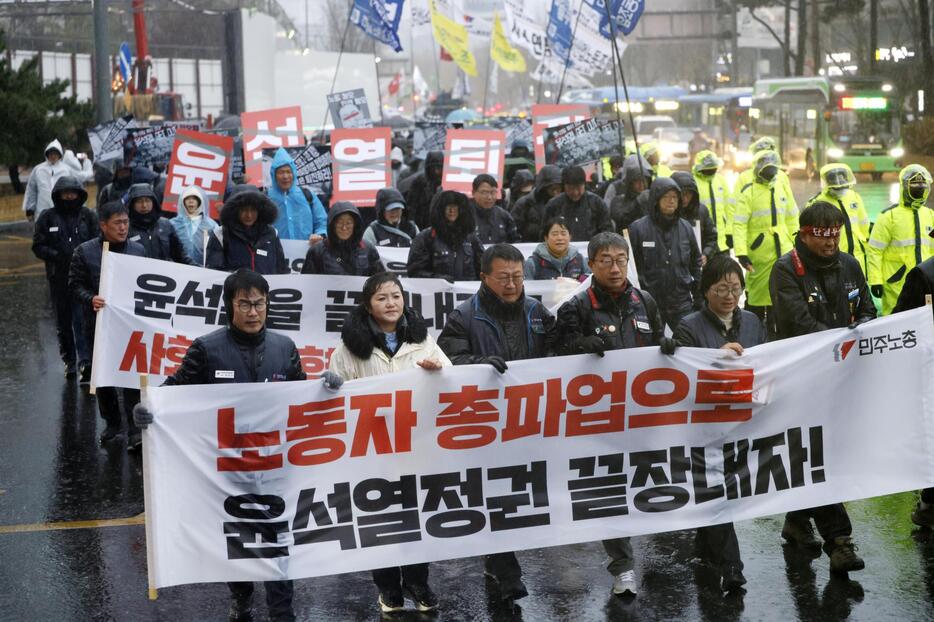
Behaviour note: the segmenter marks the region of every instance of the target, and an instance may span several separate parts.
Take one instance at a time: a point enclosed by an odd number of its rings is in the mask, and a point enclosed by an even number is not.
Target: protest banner
[[[331,205],[338,201],[349,201],[358,207],[375,205],[375,198],[378,190],[392,186],[392,171],[390,167],[391,133],[390,128],[335,129],[331,135],[332,180],[333,190]]]
[[[97,164],[122,159],[124,154],[124,144],[129,130],[136,127],[136,122],[131,114],[96,126],[87,130],[89,141],[92,149],[93,159]]]
[[[382,0],[378,2],[371,0],[354,0],[350,16],[350,22],[356,25],[369,36],[391,47],[397,52],[403,51],[399,36],[399,27],[403,11],[404,0]]]
[[[176,133],[168,170],[162,204],[163,209],[169,211],[177,211],[178,200],[185,188],[195,185],[203,190],[209,202],[209,216],[216,220],[219,216],[219,209],[222,204],[227,185],[233,151],[233,141],[231,137],[182,129]]]
[[[100,291],[108,304],[99,314],[92,378],[92,386],[138,387],[138,374],[150,374],[152,385],[157,385],[175,370],[193,340],[227,324],[222,298],[222,287],[228,273],[203,268],[107,252],[104,261],[107,268],[102,277]],[[291,337],[297,346],[306,372],[315,375],[323,372],[331,353],[339,342],[344,317],[360,301],[365,276],[266,275],[270,288],[267,328]],[[427,320],[431,334],[437,336],[455,307],[478,291],[479,282],[450,283],[442,279],[403,279],[407,302]],[[570,279],[525,282],[526,292],[553,309],[583,285]]]
[[[263,182],[262,159],[263,148],[299,146],[305,144],[300,106],[288,107],[241,113],[241,120],[245,183],[261,186]]]
[[[368,128],[373,126],[366,95],[364,89],[360,88],[326,95],[331,118],[335,128]]]
[[[296,172],[295,182],[299,187],[304,187],[316,194],[324,194],[326,185],[331,182],[332,176],[330,147],[326,145],[310,144],[300,147],[284,147],[294,161]],[[263,150],[263,175],[265,187],[269,187],[272,183],[270,167],[272,161],[278,148]]]
[[[454,190],[464,193],[469,197],[473,196],[472,182],[477,175],[486,173],[493,176],[498,181],[498,196],[502,196],[503,188],[503,171],[505,156],[505,132],[501,130],[452,129],[447,131],[446,138],[442,178],[442,187],[446,190]]]
[[[615,120],[589,119],[544,129],[545,163],[565,167],[573,165],[581,165],[597,161],[604,157],[621,152],[620,145],[620,133],[626,134],[622,123]]]
[[[132,142],[132,158],[128,164],[133,167],[142,166],[146,167],[163,166],[167,165],[172,155],[175,137],[178,130],[200,131],[200,123],[166,122],[161,124],[143,128],[131,128],[127,130],[129,138]]]
[[[429,151],[443,151],[445,146],[446,140],[447,125],[442,122],[428,122],[416,121],[413,136],[413,155],[423,160]]]
[[[504,375],[483,364],[454,367],[431,373],[418,369],[346,382],[338,392],[315,382],[256,383],[165,387],[149,389],[148,403],[155,420],[143,434],[151,491],[146,509],[156,587],[207,582],[293,579],[694,528],[921,488],[934,484],[934,400],[921,388],[934,375],[934,329],[928,307],[845,328],[748,348],[742,357],[716,349],[682,348],[672,357],[651,348],[611,351],[603,358],[587,355],[511,362]]]
[[[532,104],[533,127],[532,125],[536,171],[545,165],[544,129],[558,126],[587,119],[590,115],[588,106],[583,104]]]

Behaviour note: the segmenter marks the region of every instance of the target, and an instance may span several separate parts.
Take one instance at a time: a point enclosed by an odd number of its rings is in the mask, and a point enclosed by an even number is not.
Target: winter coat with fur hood
[[[407,273],[409,277],[432,278],[442,278],[451,281],[475,281],[480,279],[480,259],[484,249],[475,232],[475,224],[473,212],[469,205],[466,195],[455,191],[441,191],[434,199],[431,210],[432,226],[420,232],[413,241],[408,258]],[[456,204],[458,208],[458,217],[452,224],[445,219],[445,207],[450,204]]]
[[[273,225],[276,219],[277,208],[271,200],[252,186],[236,186],[231,192],[221,211],[220,217],[221,226],[212,233],[208,243],[206,263],[207,268],[232,272],[240,268],[247,268],[262,274],[286,274],[291,271],[284,254],[283,248]],[[257,211],[256,223],[246,228],[241,222],[239,216],[241,211],[248,207],[254,207]]]

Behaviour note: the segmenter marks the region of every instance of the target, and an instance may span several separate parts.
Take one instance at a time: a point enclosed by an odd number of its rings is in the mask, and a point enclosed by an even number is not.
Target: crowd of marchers
[[[419,367],[429,373],[449,365],[486,364],[503,373],[511,361],[654,346],[671,356],[679,346],[728,349],[736,354],[767,341],[858,325],[877,317],[876,297],[884,314],[922,306],[934,288],[934,214],[926,205],[933,179],[924,167],[912,163],[898,174],[898,200],[871,225],[851,169],[835,162],[820,170],[821,191],[802,208],[796,202],[773,139],[765,137],[752,144],[752,164],[730,187],[717,154],[707,149],[696,154],[691,171],[672,172],[660,162],[656,144],[644,145],[639,153],[608,158],[605,181],[590,180],[581,166],[512,167],[503,181],[482,173],[473,180],[471,196],[442,187],[443,154],[430,151],[423,160],[393,149],[393,186],[377,191],[372,209],[330,200],[296,184],[296,166],[284,149],[271,162],[269,188],[231,184],[216,222],[209,217],[206,194],[196,186],[182,192],[175,216],[161,211],[164,177],[151,170],[118,166],[108,184],[100,183],[96,210],[87,208],[87,166],[64,165],[62,147],[54,141],[30,177],[23,211],[35,223],[33,252],[45,262],[65,376],[86,383],[90,377],[96,313],[108,303],[98,294],[104,242],[114,252],[229,271],[223,290],[228,326],[194,340],[177,371],[165,381],[171,385],[306,379],[295,345],[289,338],[265,329],[269,287],[264,275],[289,273],[281,239],[309,241],[302,273],[367,276],[360,303],[344,320],[340,341],[322,381],[336,392],[344,381]],[[383,267],[377,247],[409,247],[407,276],[480,282],[478,291],[451,313],[436,342],[419,313],[405,304],[402,281]],[[839,503],[787,513],[780,537],[797,546],[826,553],[833,572],[862,570],[845,505]],[[97,404],[105,425],[100,443],[114,443],[125,435],[130,452],[141,446],[141,429],[154,420],[135,390],[97,387]],[[440,602],[428,584],[428,563],[372,571],[381,612],[401,611],[407,596],[421,612],[435,610]],[[698,554],[719,574],[723,591],[739,591],[746,582],[736,532],[730,523],[697,529]],[[485,569],[505,604],[528,595],[516,553],[486,555]],[[614,594],[636,596],[633,547],[627,537],[604,541]],[[590,282],[588,287],[560,306],[555,315],[524,291],[524,281],[562,277]],[[271,620],[293,620],[292,581],[266,582],[266,599]],[[231,583],[230,620],[253,620],[252,583]],[[924,490],[910,519],[924,528],[934,528],[934,489]],[[524,258],[512,243],[538,242],[533,255]],[[527,145],[514,144],[510,162],[530,157]],[[626,278],[632,261],[640,287]],[[586,243],[586,257],[571,242]]]

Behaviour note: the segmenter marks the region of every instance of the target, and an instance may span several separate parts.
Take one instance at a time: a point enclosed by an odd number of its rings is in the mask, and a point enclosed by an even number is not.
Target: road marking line
[[[19,244],[32,243],[33,239],[28,237],[13,235],[8,235],[0,239],[0,243],[14,243]]]
[[[0,525],[0,534],[26,533],[59,530],[84,529],[141,525],[145,524],[145,512],[135,516],[126,518],[97,520],[52,522],[15,525]]]
[[[0,276],[7,276],[29,272],[33,272],[45,267],[43,263],[34,263],[14,268],[0,268]]]

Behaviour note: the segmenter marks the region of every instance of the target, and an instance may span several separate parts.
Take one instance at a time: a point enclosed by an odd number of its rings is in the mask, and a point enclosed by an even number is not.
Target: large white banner
[[[682,348],[671,358],[652,348],[516,362],[502,376],[487,366],[464,366],[429,372],[419,369],[349,382],[338,392],[325,390],[319,381],[151,388],[147,399],[156,419],[143,437],[150,491],[146,507],[155,587],[202,582],[299,578],[697,527],[934,485],[934,403],[928,389],[934,368],[934,328],[929,307],[880,319],[851,330],[839,329],[759,346],[738,357],[723,350]]]
[[[150,374],[150,385],[159,384],[176,370],[194,339],[228,324],[222,298],[223,283],[229,273],[180,264],[105,252],[100,293],[108,303],[99,313],[92,369],[92,385],[138,388],[140,374]],[[270,286],[267,327],[290,337],[297,346],[306,373],[316,377],[326,369],[332,352],[340,342],[340,333],[345,316],[360,302],[365,277],[290,274],[266,276]],[[478,291],[479,282],[450,283],[441,279],[402,278],[408,304],[419,311],[428,322],[431,334],[437,337],[451,312],[462,302]],[[538,299],[555,312],[562,302],[588,285],[569,279],[529,281],[524,284],[526,293]]]

